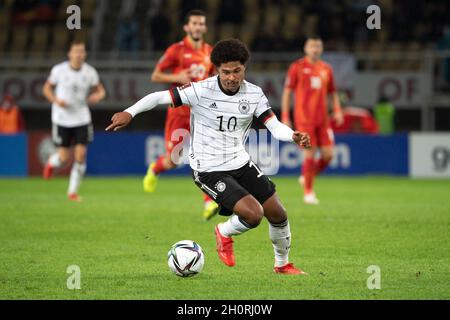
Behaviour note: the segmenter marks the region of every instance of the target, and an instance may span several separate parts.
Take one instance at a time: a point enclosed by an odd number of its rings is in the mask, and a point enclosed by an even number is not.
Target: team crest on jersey
[[[218,192],[223,192],[226,188],[226,184],[224,182],[220,181],[218,181],[215,186],[216,190],[220,191]]]
[[[249,113],[250,109],[250,106],[249,101],[245,100],[240,100],[239,103],[239,107],[238,105],[239,110],[242,114],[246,114]]]

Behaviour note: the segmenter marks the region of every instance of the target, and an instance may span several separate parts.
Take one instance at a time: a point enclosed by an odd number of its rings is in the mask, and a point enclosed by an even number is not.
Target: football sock
[[[164,165],[164,157],[162,156],[160,157],[159,157],[155,163],[155,165],[152,170],[155,175],[158,175],[163,172],[167,170],[166,169]]]
[[[312,192],[313,183],[314,175],[314,159],[312,158],[305,158],[303,164],[302,169],[302,173],[304,177],[305,180],[304,189],[305,194]]]
[[[49,163],[51,167],[56,168],[60,168],[62,165],[62,163],[58,154],[59,153],[55,153],[50,156],[48,162]]]
[[[323,171],[324,170],[325,170],[329,163],[330,163],[331,159],[330,160],[326,160],[322,158],[321,158],[316,161],[315,160],[314,169],[315,175],[317,175]]]
[[[225,222],[219,225],[218,227],[221,234],[226,237],[230,237],[232,236],[239,235],[251,229],[252,227],[244,221],[241,218],[234,214],[234,215]]]
[[[288,256],[290,248],[291,242],[291,237],[289,221],[285,220],[284,222],[276,224],[269,223],[269,235],[273,245],[275,256],[275,267],[280,267],[286,265],[289,261]]]
[[[86,165],[87,164],[83,163],[74,162],[74,163],[71,170],[68,194],[76,194],[81,183],[83,177],[86,170]]]

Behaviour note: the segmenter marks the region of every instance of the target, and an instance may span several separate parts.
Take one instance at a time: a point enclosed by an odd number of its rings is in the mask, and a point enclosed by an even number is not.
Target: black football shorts
[[[68,147],[79,144],[86,145],[93,141],[93,128],[92,124],[85,125],[77,127],[65,127],[53,124],[52,133],[52,138],[55,145],[59,147]]]
[[[261,205],[275,193],[275,185],[259,168],[254,162],[250,161],[245,165],[239,169],[228,171],[202,172],[192,171],[195,184],[204,192],[220,205],[220,209],[219,214],[227,216],[232,214],[235,204],[246,195],[251,194]]]

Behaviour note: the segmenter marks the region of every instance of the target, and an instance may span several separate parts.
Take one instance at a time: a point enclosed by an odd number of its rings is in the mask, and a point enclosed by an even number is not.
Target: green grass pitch
[[[279,195],[289,214],[292,234],[291,261],[308,272],[309,276],[285,276],[272,273],[273,251],[268,235],[268,227],[266,219],[258,228],[235,238],[236,267],[230,269],[220,262],[215,251],[214,224],[225,219],[219,216],[208,222],[201,220],[202,198],[190,178],[161,177],[156,193],[149,195],[141,191],[141,178],[86,178],[81,191],[84,201],[80,203],[69,202],[66,198],[67,179],[59,178],[47,182],[40,179],[0,179],[0,299],[450,299],[450,180],[412,180],[405,178],[377,177],[348,178],[324,177],[317,180],[317,191],[321,206],[309,207],[302,204],[298,185],[294,177],[274,177]],[[196,240],[205,250],[205,266],[202,273],[192,278],[180,278],[169,272],[166,259],[171,244],[184,239]],[[70,275],[66,272],[68,265],[79,265],[81,272],[81,290],[68,290],[66,282]],[[369,265],[378,265],[381,271],[381,289],[368,290],[367,284]]]

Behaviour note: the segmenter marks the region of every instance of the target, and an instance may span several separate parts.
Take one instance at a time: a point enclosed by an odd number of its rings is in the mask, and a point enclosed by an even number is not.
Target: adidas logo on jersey
[[[218,108],[215,102],[213,102],[210,106],[209,104],[209,108],[216,109]]]

